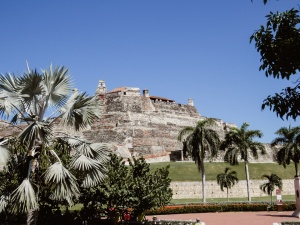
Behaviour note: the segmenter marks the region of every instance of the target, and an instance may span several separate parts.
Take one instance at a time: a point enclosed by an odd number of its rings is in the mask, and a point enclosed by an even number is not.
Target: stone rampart
[[[202,199],[202,182],[171,182],[170,186],[173,192],[173,199],[186,199],[193,198],[193,199],[197,198]],[[217,181],[206,181],[206,198],[227,198],[226,188],[224,191],[221,191],[220,187],[217,183]],[[234,198],[247,197],[247,187],[246,180],[241,180],[229,190],[229,198]],[[260,185],[267,182],[266,180],[250,180],[250,191],[251,197],[269,196],[259,189]],[[294,180],[282,180],[283,184],[283,189],[281,193],[283,195],[295,195],[294,184]],[[275,189],[272,195],[276,196]]]
[[[182,143],[177,140],[178,134],[184,127],[191,126],[195,126],[198,121],[205,118],[200,115],[195,107],[191,105],[178,104],[173,101],[159,101],[151,99],[151,97],[139,96],[124,96],[120,91],[118,95],[114,94],[100,95],[104,102],[103,115],[101,119],[95,122],[89,131],[84,132],[84,135],[93,142],[100,142],[111,143],[115,148],[116,152],[126,158],[130,158],[131,156],[150,158],[154,160],[148,162],[162,161],[171,161],[168,157],[173,151],[177,151],[182,149]],[[226,126],[232,126],[220,120],[217,120],[217,125],[214,127],[218,132],[221,138],[225,136]]]

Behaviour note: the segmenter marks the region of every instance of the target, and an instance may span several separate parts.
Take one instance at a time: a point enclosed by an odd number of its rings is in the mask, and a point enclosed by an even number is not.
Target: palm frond
[[[25,128],[18,136],[19,141],[29,147],[32,147],[34,143],[34,142],[37,138],[44,142],[49,142],[52,136],[52,124],[43,123],[43,122],[34,121]]]
[[[84,141],[83,141],[79,144],[81,145],[79,145],[74,148],[78,154],[80,154],[84,155],[88,157],[92,157],[92,158],[96,155],[96,151],[90,147],[90,144]]]
[[[93,171],[89,171],[89,172],[85,177],[82,183],[82,187],[87,188],[92,187],[97,185],[104,179],[105,175],[98,170],[91,170]]]
[[[12,210],[13,212],[17,212],[24,213],[30,211],[31,209],[35,209],[38,208],[38,204],[36,199],[36,195],[34,190],[29,180],[28,179],[24,179],[20,186],[12,193],[11,198]]]
[[[73,160],[70,164],[71,168],[73,168],[82,171],[87,171],[93,169],[93,168],[96,169],[98,168],[99,162],[90,158],[89,158],[84,155],[78,155],[74,157],[73,156]]]
[[[99,161],[104,161],[108,159],[108,156],[111,151],[111,145],[104,143],[90,143],[85,140],[86,139],[80,138],[68,137],[64,137],[63,140],[67,142],[78,154],[87,156],[88,157],[92,158]]]
[[[54,186],[54,190],[51,196],[50,197],[55,200],[60,200],[58,201],[66,200],[71,206],[73,203],[73,198],[78,198],[79,196],[79,192],[77,184],[76,179],[60,162],[57,162],[53,164],[46,170],[45,175],[45,179],[46,183],[52,183]]]
[[[30,104],[34,101],[35,101],[35,96],[40,95],[42,94],[43,90],[42,85],[41,87],[42,76],[35,70],[33,70],[28,73],[25,73],[22,77],[18,78],[18,84],[20,88],[20,93],[26,95],[26,96],[24,99],[24,101]]]
[[[94,120],[98,118],[100,118],[101,112],[101,106],[100,101],[98,98],[94,97],[89,97],[84,93],[78,93],[78,91],[74,91],[67,103],[61,110],[62,115],[61,122],[64,125],[70,126],[78,130],[84,129],[91,125]]]
[[[0,213],[5,211],[8,204],[8,197],[4,196],[1,196],[0,199]]]
[[[18,79],[15,75],[11,74],[7,74],[3,75],[1,73],[0,78],[0,115],[8,117],[9,115],[17,112],[21,104],[22,106],[22,95],[20,95],[19,90],[18,83]]]
[[[64,67],[56,67],[53,69],[51,64],[49,70],[44,70],[42,71],[44,79],[43,81],[43,85],[45,90],[45,96],[47,104],[54,106],[58,109],[66,104],[67,100],[72,88],[72,82],[68,73],[69,73],[68,69]]]
[[[239,156],[238,153],[240,152],[238,148],[234,147],[230,147],[225,153],[224,157],[224,161],[230,163],[230,165],[237,165],[239,164],[238,157]]]
[[[192,127],[186,127],[180,131],[178,137],[177,136],[178,141],[183,141],[183,137],[184,138],[189,135],[189,134],[193,132],[194,128]]]
[[[209,129],[208,128],[205,132],[205,140],[206,144],[207,142],[206,147],[207,150],[210,154],[207,156],[211,159],[215,157],[218,153],[220,147],[221,141],[220,141],[218,133],[215,130]]]
[[[109,159],[109,155],[111,152],[112,146],[110,144],[102,143],[91,143],[90,146],[90,148],[94,150],[94,151],[98,154],[94,155],[94,159],[98,161],[102,164],[105,164]]]
[[[76,146],[75,150],[77,152],[73,158],[70,164],[71,168],[83,172],[84,176],[82,187],[90,187],[100,183],[104,177],[104,174],[106,171],[105,165],[109,158],[109,148],[107,144],[97,143],[89,144],[85,142],[82,142],[81,145]]]
[[[76,147],[82,144],[82,142],[84,142],[86,141],[82,138],[68,137],[69,136],[65,137],[61,137],[61,139],[68,143],[72,148]]]

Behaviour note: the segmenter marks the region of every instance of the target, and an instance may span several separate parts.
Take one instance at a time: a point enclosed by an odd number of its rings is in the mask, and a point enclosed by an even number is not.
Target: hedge
[[[277,205],[270,205],[266,202],[258,202],[252,203],[244,202],[238,203],[201,203],[197,204],[175,205],[171,205],[155,209],[149,210],[146,213],[146,215],[152,215],[175,214],[195,213],[218,212],[225,212],[246,211],[283,211],[292,211],[296,209],[295,202],[286,202],[282,205],[282,209],[277,207]]]
[[[281,225],[300,225],[300,221],[283,221],[282,220]]]

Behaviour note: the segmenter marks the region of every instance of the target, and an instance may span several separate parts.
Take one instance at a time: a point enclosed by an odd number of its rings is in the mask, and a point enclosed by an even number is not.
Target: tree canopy
[[[278,136],[278,137],[274,139],[271,143],[271,146],[279,146],[279,149],[276,154],[276,159],[280,166],[282,164],[285,169],[287,165],[289,165],[291,161],[294,163],[295,169],[295,176],[297,177],[299,176],[299,172],[300,152],[300,146],[299,148],[300,140],[300,128],[299,126],[293,127],[288,126],[290,127],[282,127],[275,132]]]
[[[232,187],[239,181],[237,177],[237,173],[236,171],[232,171],[231,168],[227,167],[226,167],[224,171],[224,173],[221,173],[217,175],[217,183],[220,185],[221,191],[224,191],[224,188],[226,188],[227,194],[227,202],[229,199],[228,193],[228,189],[230,189]]]
[[[250,154],[256,159],[258,158],[258,154],[259,150],[264,155],[266,152],[265,147],[262,143],[252,140],[257,137],[261,138],[263,134],[260,130],[248,130],[249,124],[244,122],[240,128],[234,127],[230,127],[230,130],[226,133],[225,138],[222,142],[221,149],[226,149],[224,157],[224,161],[230,163],[230,165],[238,165],[239,161],[239,157],[244,161],[247,184],[248,201],[251,201],[249,182],[250,179],[248,166]]]
[[[202,178],[202,201],[206,203],[206,196],[205,183],[206,181],[205,176],[205,172],[204,161],[206,157],[210,159],[214,158],[217,154],[219,149],[220,143],[220,139],[217,131],[212,128],[216,124],[215,119],[209,118],[202,120],[198,121],[195,127],[186,127],[182,129],[179,133],[178,138],[179,141],[183,141],[183,151],[184,155],[190,155],[194,161],[197,165],[199,173],[201,170]]]
[[[261,25],[260,29],[255,31],[250,38],[250,42],[254,41],[256,50],[261,54],[261,64],[258,70],[264,70],[267,77],[271,76],[275,78],[287,79],[288,81],[291,77],[299,74],[300,66],[300,59],[299,55],[300,49],[300,31],[299,27],[300,23],[300,18],[299,11],[295,9],[291,9],[284,12],[271,12],[266,16],[267,22],[265,26]],[[288,118],[296,119],[300,112],[300,96],[299,89],[300,82],[299,78],[296,78],[292,86],[286,88],[272,96],[270,94],[263,102],[262,109],[268,108],[276,113],[276,115],[283,119]]]
[[[266,178],[267,180],[267,182],[261,185],[260,184],[260,188],[263,192],[269,194],[271,198],[271,206],[272,204],[272,194],[275,189],[276,185],[279,189],[282,189],[283,183],[282,184],[282,179],[277,175],[273,173],[271,173],[271,175],[264,174],[261,178],[263,179]]]

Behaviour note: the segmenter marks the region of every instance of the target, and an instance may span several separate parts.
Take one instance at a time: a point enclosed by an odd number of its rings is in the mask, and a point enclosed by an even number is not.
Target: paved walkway
[[[161,220],[166,220],[170,219],[179,220],[194,220],[198,218],[207,225],[273,225],[273,223],[279,223],[279,224],[283,221],[299,221],[299,218],[293,217],[292,216],[293,211],[285,211],[281,212],[273,211],[270,212],[264,211],[260,212],[233,212],[211,213],[206,213],[184,214],[157,215],[157,218]],[[147,220],[152,220],[152,216],[146,216]]]

